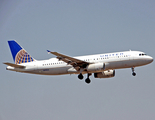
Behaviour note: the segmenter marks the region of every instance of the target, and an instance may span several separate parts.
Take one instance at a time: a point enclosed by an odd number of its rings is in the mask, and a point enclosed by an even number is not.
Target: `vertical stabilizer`
[[[13,59],[16,65],[17,64],[26,63],[31,62],[36,60],[30,56],[16,41],[12,40],[10,41],[8,41],[9,46],[12,54]]]

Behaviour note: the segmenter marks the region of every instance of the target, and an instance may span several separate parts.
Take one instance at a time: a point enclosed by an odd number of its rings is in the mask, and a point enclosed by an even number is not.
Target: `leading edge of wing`
[[[82,60],[77,59],[66,55],[61,54],[57,52],[52,52],[48,50],[47,49],[48,53],[54,54],[52,55],[58,56],[56,58],[65,62],[68,64],[75,66],[73,67],[79,66],[83,66],[85,64],[91,64]]]

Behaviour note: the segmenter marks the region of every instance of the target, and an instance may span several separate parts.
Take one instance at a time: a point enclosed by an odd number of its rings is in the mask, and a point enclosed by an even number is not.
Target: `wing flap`
[[[6,62],[8,63],[2,63],[12,67],[19,68],[25,68],[26,66],[14,64],[12,63],[10,63]]]

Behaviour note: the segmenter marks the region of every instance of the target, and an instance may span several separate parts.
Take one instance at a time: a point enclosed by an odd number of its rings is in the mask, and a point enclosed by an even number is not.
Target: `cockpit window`
[[[140,56],[146,56],[148,54],[143,53],[141,54],[138,55]]]

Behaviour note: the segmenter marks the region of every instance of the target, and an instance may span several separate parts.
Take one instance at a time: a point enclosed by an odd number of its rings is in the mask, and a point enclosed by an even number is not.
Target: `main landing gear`
[[[89,78],[90,74],[91,75],[93,74],[89,73],[87,75],[87,79],[86,77],[85,82],[89,84],[91,81]],[[83,76],[81,72],[78,76],[78,77],[81,81],[83,78]]]
[[[86,77],[85,82],[89,84],[91,81],[89,78],[90,74],[91,75],[93,74],[89,73],[87,75],[87,79]]]
[[[132,69],[132,75],[135,76],[136,76],[136,74],[134,68],[135,67],[130,68]]]
[[[81,81],[83,78],[83,76],[81,72],[78,76],[78,77]]]

